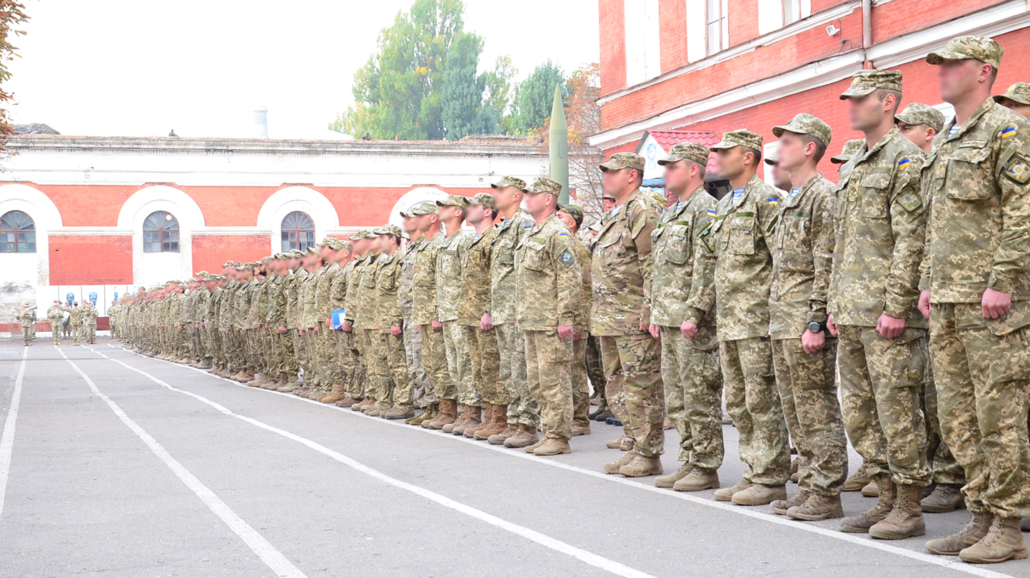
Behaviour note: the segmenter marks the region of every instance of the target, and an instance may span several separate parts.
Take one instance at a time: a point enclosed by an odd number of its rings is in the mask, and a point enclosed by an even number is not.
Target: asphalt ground
[[[712,491],[688,494],[654,488],[652,478],[632,480],[603,474],[601,465],[620,456],[603,444],[619,436],[621,428],[594,423],[592,435],[572,439],[573,454],[546,458],[367,416],[287,395],[246,387],[194,369],[133,354],[104,337],[94,346],[53,346],[40,340],[29,349],[8,341],[0,349],[0,576],[25,578],[47,576],[260,576],[567,577],[589,576],[720,577],[780,576],[887,577],[1030,576],[1030,560],[978,567],[927,554],[923,542],[958,531],[968,520],[968,513],[927,514],[927,536],[891,543],[837,531],[838,520],[805,524],[774,515],[767,507],[746,508],[713,501]],[[723,486],[734,484],[741,474],[735,428],[725,425],[726,459],[719,473]],[[869,508],[875,501],[849,492],[843,502],[848,516]],[[676,469],[676,431],[669,430],[664,471]],[[861,463],[852,453],[851,469]]]

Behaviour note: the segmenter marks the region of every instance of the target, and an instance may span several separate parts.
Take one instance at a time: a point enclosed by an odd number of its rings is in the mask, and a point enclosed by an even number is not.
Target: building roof
[[[667,153],[673,145],[687,142],[701,145],[709,148],[721,141],[721,136],[711,131],[656,130],[650,130],[644,132],[640,140],[641,145],[646,140],[648,135],[654,138],[655,142]],[[711,154],[706,169],[710,173],[714,173],[717,169],[714,161],[715,155]]]

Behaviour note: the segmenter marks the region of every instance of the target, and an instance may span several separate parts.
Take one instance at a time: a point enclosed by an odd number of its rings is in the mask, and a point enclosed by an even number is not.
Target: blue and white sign
[[[90,292],[89,295],[89,299],[95,308],[97,303],[98,297],[96,292]]]
[[[66,294],[66,305],[70,307],[75,300],[75,297],[73,293],[70,292]]]

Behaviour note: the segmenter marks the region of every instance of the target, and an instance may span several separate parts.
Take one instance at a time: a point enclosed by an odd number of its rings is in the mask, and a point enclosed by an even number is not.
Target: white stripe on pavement
[[[113,411],[153,452],[188,487],[227,525],[274,571],[277,576],[284,578],[308,578],[288,560],[259,533],[243,520],[180,463],[151,436],[125,414],[117,404],[99,390],[93,381],[62,351],[58,350],[61,354],[90,387],[94,394],[106,402]]]
[[[358,412],[347,410],[290,394],[250,387],[240,383],[209,374],[205,371],[171,362],[166,363],[199,372],[214,378],[251,391],[258,390],[332,410],[343,411],[344,414],[375,421],[380,424],[397,427],[410,431],[416,431],[471,445],[489,451],[494,451],[517,458],[530,460],[536,463],[578,473],[633,488],[752,518],[790,528],[912,559],[966,574],[986,578],[1013,578],[1012,575],[991,570],[959,561],[955,558],[936,556],[907,549],[861,535],[845,533],[739,506],[732,505],[686,493],[663,489],[641,483],[625,477],[609,475],[526,453],[469,439],[462,436],[455,436],[419,427],[413,427],[402,422],[370,417]],[[140,370],[131,367],[118,360],[111,359],[138,372],[146,374]],[[109,344],[112,348],[123,349],[117,346]],[[186,395],[196,395],[185,391]]]
[[[502,519],[483,511],[461,503],[429,490],[394,478],[313,441],[254,419],[235,413],[221,405],[197,394],[173,387],[148,373],[90,348],[95,353],[145,377],[168,389],[194,398],[225,414],[300,443],[355,470],[395,487],[406,490],[443,506],[517,535],[548,548],[567,555],[587,564],[616,575],[628,578],[656,578],[651,575],[582,549],[526,527]]]
[[[14,390],[9,411],[5,423],[2,436],[0,440],[0,520],[2,515],[12,456],[17,416],[19,407],[28,350],[25,346],[14,384]]]

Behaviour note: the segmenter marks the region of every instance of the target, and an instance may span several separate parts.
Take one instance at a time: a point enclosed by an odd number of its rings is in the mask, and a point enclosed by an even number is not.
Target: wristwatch
[[[810,332],[815,333],[823,332],[825,328],[823,324],[815,321],[811,321],[813,322],[809,322],[807,327]]]

